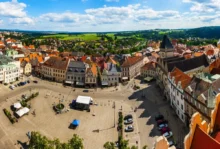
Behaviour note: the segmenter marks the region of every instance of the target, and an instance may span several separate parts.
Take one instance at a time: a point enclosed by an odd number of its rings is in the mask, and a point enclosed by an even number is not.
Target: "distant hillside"
[[[114,35],[122,37],[136,37],[148,39],[161,40],[164,34],[166,34],[171,38],[183,38],[196,37],[201,38],[216,39],[220,39],[220,26],[211,26],[209,27],[205,27],[190,29],[157,29],[151,30],[133,31],[129,31],[115,32],[111,32]],[[61,34],[74,35],[81,35],[90,34],[92,33],[81,32],[72,32],[46,31],[35,31],[15,30],[5,30],[7,31],[11,31],[22,32],[26,34],[32,35],[32,37],[47,35]],[[102,32],[102,34],[108,34],[109,32]],[[4,31],[4,29],[0,29],[0,31]],[[94,31],[93,33],[96,34]],[[99,34],[101,33],[96,33]]]
[[[217,39],[215,38],[219,39],[220,37],[220,26],[216,26],[214,27],[204,27],[198,28],[187,30],[185,31],[185,35],[188,37],[193,37],[208,38],[213,38]]]

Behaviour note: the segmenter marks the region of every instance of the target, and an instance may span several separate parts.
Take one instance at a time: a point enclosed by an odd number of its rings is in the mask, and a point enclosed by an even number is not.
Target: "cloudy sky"
[[[83,32],[114,31],[137,30],[142,30],[160,28],[192,28],[204,26],[216,26],[220,25],[220,0],[0,0],[0,29],[16,29],[31,30],[54,31],[66,31]]]

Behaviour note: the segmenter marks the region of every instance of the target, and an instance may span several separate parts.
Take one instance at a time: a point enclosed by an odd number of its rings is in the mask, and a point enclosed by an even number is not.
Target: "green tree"
[[[79,135],[74,134],[72,138],[69,140],[69,144],[71,147],[71,149],[83,149],[83,139],[78,136]]]
[[[104,148],[107,149],[115,149],[115,144],[112,142],[107,142],[104,144]]]
[[[144,148],[142,149],[147,149],[149,147],[146,145],[142,147]]]
[[[132,146],[131,149],[138,149],[138,147],[136,146]]]

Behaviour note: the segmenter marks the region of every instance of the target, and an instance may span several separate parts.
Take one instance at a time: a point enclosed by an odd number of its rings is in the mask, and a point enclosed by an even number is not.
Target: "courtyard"
[[[27,132],[32,131],[37,131],[51,139],[58,138],[62,141],[66,141],[71,138],[73,134],[78,134],[83,140],[86,149],[90,149],[94,148],[98,149],[102,149],[105,142],[110,141],[115,142],[118,138],[117,126],[118,112],[122,111],[124,115],[128,114],[132,114],[134,118],[134,132],[124,133],[125,139],[129,139],[130,145],[138,145],[140,148],[146,145],[150,148],[152,148],[156,138],[161,135],[157,128],[154,116],[159,113],[163,114],[169,122],[169,126],[173,132],[175,142],[181,147],[184,137],[187,132],[183,129],[183,125],[175,115],[169,105],[169,102],[163,100],[162,96],[154,83],[148,84],[143,84],[138,80],[131,81],[125,86],[119,86],[117,90],[114,88],[98,89],[96,90],[92,89],[87,93],[83,92],[83,89],[67,87],[65,88],[60,84],[52,82],[44,81],[39,80],[38,84],[30,83],[28,86],[13,90],[14,91],[6,90],[3,86],[4,93],[0,94],[1,98],[0,111],[4,108],[8,108],[20,98],[22,94],[30,94],[30,90],[39,92],[39,96],[30,101],[31,106],[31,110],[28,115],[26,115],[19,119],[18,122],[12,125],[4,114],[0,115],[1,122],[0,123],[0,146],[7,148],[19,148],[21,144],[28,141]],[[78,95],[87,96],[91,96],[94,100],[95,105],[92,104],[90,112],[71,109],[69,105],[73,99],[76,99]],[[53,105],[59,103],[60,100],[65,106],[67,112],[60,114],[56,114],[53,109]],[[75,119],[80,120],[80,126],[74,130],[69,128],[70,123]],[[134,83],[140,86],[140,90],[133,90],[132,87]],[[36,116],[32,115],[33,109],[36,113]],[[145,93],[145,97],[141,96]],[[19,140],[20,144],[16,144]],[[133,111],[137,108],[136,112]]]

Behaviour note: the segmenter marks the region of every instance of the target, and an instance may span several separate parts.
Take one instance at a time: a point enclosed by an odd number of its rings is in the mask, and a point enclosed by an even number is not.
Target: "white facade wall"
[[[174,108],[176,113],[181,121],[185,123],[185,109],[184,100],[183,89],[182,91],[180,81],[176,86],[174,79],[172,79],[168,78],[168,86],[170,99],[170,103],[173,108]]]

